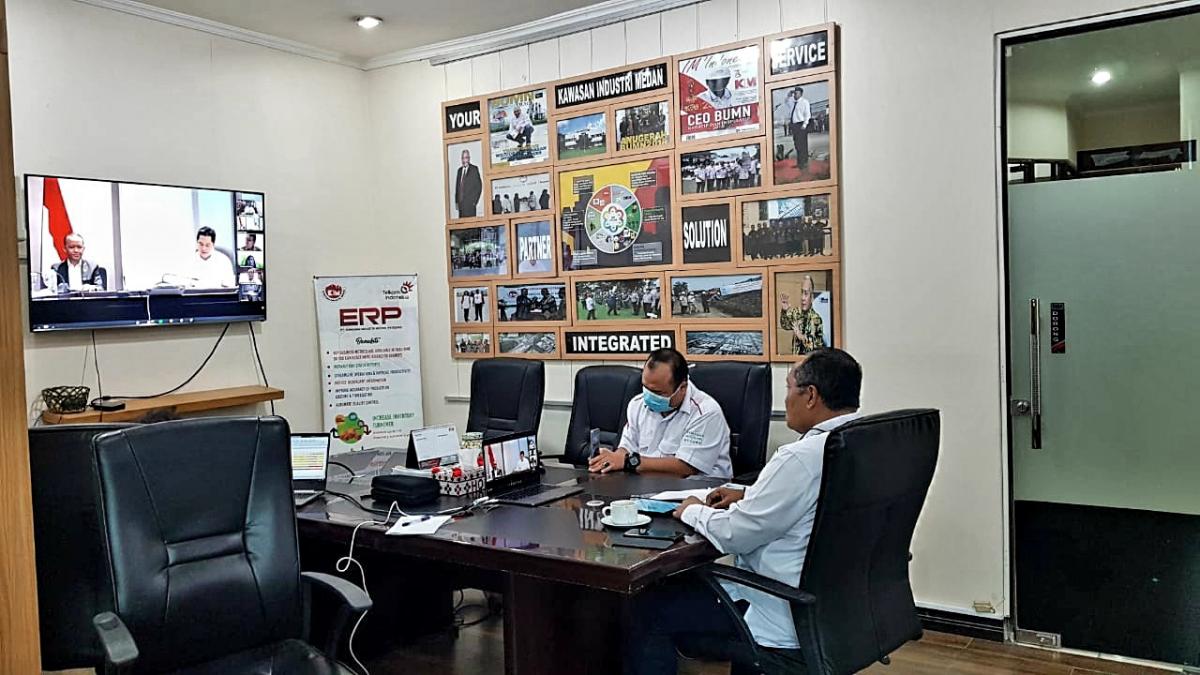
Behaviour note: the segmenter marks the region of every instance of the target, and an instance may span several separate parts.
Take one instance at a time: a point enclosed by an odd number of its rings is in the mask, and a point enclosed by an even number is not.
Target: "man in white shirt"
[[[811,105],[803,96],[803,91],[802,87],[795,87],[793,105],[790,114],[790,125],[794,146],[796,152],[797,168],[803,170],[807,168],[809,159],[808,134],[808,125],[811,119]]]
[[[857,418],[862,376],[860,365],[848,354],[838,349],[819,349],[791,370],[787,379],[786,411],[788,428],[803,434],[798,441],[780,447],[767,463],[754,484],[743,490],[722,486],[709,494],[704,503],[692,497],[685,501],[673,514],[705,537],[723,554],[736,554],[736,565],[794,587],[799,581],[815,516],[822,474],[825,442],[830,431]],[[636,597],[628,642],[626,673],[653,675],[677,673],[676,639],[686,636],[717,642],[736,637],[734,623],[711,590],[699,580],[683,574]],[[743,615],[757,643],[767,648],[795,649],[799,646],[788,602],[731,583],[721,582],[736,602],[749,604]]]
[[[528,115],[523,114],[523,110],[521,106],[514,106],[510,120],[509,127],[509,134],[505,137],[515,142],[519,148],[529,147],[534,129],[533,125]],[[518,206],[515,202],[513,206],[514,211]]]
[[[643,394],[628,402],[626,423],[617,450],[602,448],[589,462],[589,471],[601,473],[624,470],[633,473],[664,473],[684,477],[698,474],[725,479],[732,477],[729,428],[722,411],[714,399],[689,381],[687,360],[676,349],[664,348],[650,353],[642,374]]]
[[[197,231],[196,242],[196,250],[197,256],[193,261],[190,275],[192,279],[191,287],[203,289],[233,288],[235,284],[233,264],[224,253],[215,249],[216,232],[210,227],[204,226]]]

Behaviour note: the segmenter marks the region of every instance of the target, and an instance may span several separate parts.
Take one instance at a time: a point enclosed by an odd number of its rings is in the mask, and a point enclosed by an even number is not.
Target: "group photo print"
[[[753,200],[742,202],[741,258],[743,262],[771,261],[798,258],[830,256],[833,252],[832,230],[830,224],[830,194]]]
[[[670,102],[663,100],[617,108],[615,112],[616,143],[615,151],[622,152],[648,151],[668,146],[670,142]]]
[[[450,230],[448,235],[450,278],[477,277],[506,277],[509,273],[507,224],[455,227]]]
[[[497,322],[561,322],[567,319],[567,297],[566,284],[562,282],[496,285],[496,304]]]
[[[693,195],[743,190],[762,187],[761,145],[757,142],[736,146],[679,153],[680,187],[683,195]]]
[[[490,333],[455,333],[453,342],[456,355],[473,357],[477,357],[490,355],[492,351]]]
[[[773,166],[773,182],[777,185],[799,184],[830,180],[832,168],[830,80],[824,79],[815,81],[780,86],[770,89],[772,112],[772,129],[770,143]]]
[[[488,116],[490,167],[495,170],[550,161],[550,154],[546,89],[542,88],[488,99]]]
[[[773,319],[775,335],[775,356],[802,356],[820,348],[834,346],[834,271],[830,269],[797,271],[774,271],[773,290],[776,315]]]
[[[743,320],[762,319],[764,315],[764,275],[760,272],[748,272],[706,276],[674,274],[669,277],[671,306],[670,315],[672,319],[739,319]]]
[[[489,181],[489,196],[491,215],[497,216],[550,210],[552,202],[552,187],[550,173],[545,172],[523,175],[494,178]]]
[[[484,213],[482,208],[483,184],[481,165],[482,159],[482,143],[477,140],[450,143],[446,145],[446,156],[448,195],[448,218],[452,220],[482,217]]]
[[[597,321],[631,321],[662,319],[661,302],[662,292],[660,276],[639,278],[615,279],[591,279],[575,278],[574,283],[576,321],[582,323]]]

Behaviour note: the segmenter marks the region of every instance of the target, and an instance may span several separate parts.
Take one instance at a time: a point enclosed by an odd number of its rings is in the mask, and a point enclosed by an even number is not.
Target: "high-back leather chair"
[[[798,586],[794,588],[754,573],[722,565],[709,565],[701,575],[729,608],[734,606],[718,581],[727,580],[789,600],[801,647],[800,654],[768,650],[755,645],[739,613],[730,611],[743,637],[742,649],[734,651],[740,672],[835,674],[855,673],[877,661],[887,662],[888,655],[908,641],[921,638],[922,630],[916,611],[908,574],[912,536],[936,468],[940,441],[940,415],[935,409],[905,410],[863,417],[837,428],[826,439],[822,478],[813,528]]]
[[[477,359],[472,366],[470,400],[467,425],[467,432],[481,432],[485,440],[512,433],[529,432],[535,433],[539,430],[544,400],[545,382],[544,363],[540,361],[510,358]]]
[[[715,399],[720,406],[730,429],[730,451],[734,477],[750,483],[765,464],[772,403],[771,364],[730,361],[697,362],[690,370],[690,380]]]
[[[342,630],[351,612],[362,612],[371,605],[364,592],[336,576],[300,572],[292,492],[288,425],[281,417],[189,419],[130,428],[97,436],[93,442],[107,553],[112,573],[114,614],[101,614],[95,621],[109,663],[133,672],[352,674],[335,660],[336,638],[330,638],[324,655],[305,642],[307,625],[304,614],[311,588],[340,594],[346,610],[333,623]]]
[[[92,619],[99,612],[111,610],[112,590],[104,554],[100,511],[92,461],[92,439],[99,434],[129,427],[124,424],[66,424],[29,428],[30,469],[33,511],[42,669],[47,671],[97,667],[104,662],[103,651],[92,627]]]
[[[590,431],[594,428],[600,429],[599,440],[601,445],[612,448],[617,448],[627,419],[627,408],[630,401],[641,393],[641,370],[632,366],[610,365],[594,365],[580,369],[575,376],[573,401],[563,460],[578,465],[586,465],[590,454]]]

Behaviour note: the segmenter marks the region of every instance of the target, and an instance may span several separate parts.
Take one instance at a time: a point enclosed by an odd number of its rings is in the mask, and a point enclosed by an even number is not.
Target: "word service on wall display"
[[[798,361],[817,348],[843,344],[837,58],[838,26],[826,24],[443,104],[447,268],[450,288],[452,357],[464,359],[490,357],[637,361],[656,348],[675,347],[694,360]]]

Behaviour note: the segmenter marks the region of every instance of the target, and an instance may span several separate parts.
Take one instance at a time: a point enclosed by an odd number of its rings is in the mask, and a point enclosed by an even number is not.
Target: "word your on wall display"
[[[817,348],[842,344],[842,288],[837,63],[838,26],[826,24],[550,82],[443,103],[446,234],[452,356],[639,361],[654,348],[675,347],[694,360],[796,361]]]

